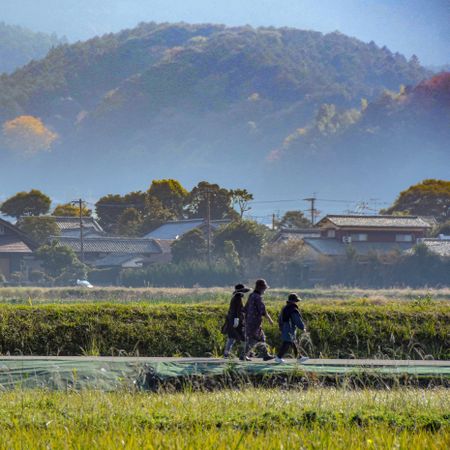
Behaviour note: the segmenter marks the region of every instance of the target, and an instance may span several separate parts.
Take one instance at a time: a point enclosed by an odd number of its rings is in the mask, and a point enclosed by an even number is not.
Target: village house
[[[372,253],[388,253],[395,250],[405,251],[415,246],[419,240],[424,238],[431,227],[427,221],[418,216],[362,215],[328,215],[318,222],[316,226],[320,232],[320,237],[305,237],[303,241],[312,257],[326,256],[333,257],[345,257],[350,246],[356,255],[364,257]]]
[[[170,261],[170,247],[163,241],[153,239],[116,236],[87,236],[83,241],[84,262],[92,267],[107,268],[115,267],[120,268],[129,268],[142,267],[143,265],[155,263],[165,263]],[[60,245],[66,246],[72,249],[81,260],[81,242],[79,237],[58,236],[60,237],[55,237]]]
[[[0,218],[0,274],[9,279],[11,274],[19,272],[23,274],[26,279],[27,265],[27,260],[32,257],[32,253],[38,246],[24,233],[14,225]]]
[[[79,217],[52,216],[59,230],[59,235],[65,237],[79,237],[80,233],[80,221]],[[102,236],[106,234],[98,222],[92,217],[82,217],[83,233],[84,236]]]

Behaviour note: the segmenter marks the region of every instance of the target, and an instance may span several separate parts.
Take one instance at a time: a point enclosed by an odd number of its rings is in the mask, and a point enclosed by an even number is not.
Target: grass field
[[[0,303],[22,304],[69,303],[93,302],[126,303],[134,302],[158,304],[163,303],[191,304],[202,303],[223,304],[229,302],[232,289],[220,288],[118,288],[110,287],[87,289],[74,287],[65,288],[0,287]],[[291,291],[297,291],[304,299],[317,301],[369,299],[375,302],[380,302],[392,300],[413,300],[430,298],[437,301],[450,300],[450,288],[436,289],[385,289],[375,290],[353,289],[344,289],[340,287],[332,289],[270,289],[265,296],[267,301],[278,301],[286,298]]]
[[[191,392],[158,394],[121,392],[108,394],[91,391],[56,393],[41,391],[14,391],[0,394],[0,449],[34,448],[43,449],[95,448],[106,449],[123,448],[130,449],[152,448],[277,449],[390,449],[447,449],[450,444],[450,390],[401,389],[385,391],[319,388],[305,391],[265,390],[249,389],[208,393]]]

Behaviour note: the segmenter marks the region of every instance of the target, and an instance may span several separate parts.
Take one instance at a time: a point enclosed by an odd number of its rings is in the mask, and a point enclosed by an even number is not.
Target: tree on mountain
[[[277,224],[278,228],[286,229],[287,228],[307,228],[311,227],[311,222],[304,215],[302,211],[292,210],[285,213],[281,219]]]
[[[37,216],[48,213],[51,203],[51,199],[40,191],[35,189],[28,192],[20,192],[9,198],[1,205],[0,210],[3,214],[19,219],[22,216]]]
[[[440,223],[450,219],[450,181],[433,179],[427,179],[417,184],[410,186],[407,190],[402,191],[392,206],[381,212],[386,214],[403,213],[414,215],[433,216]]]
[[[175,263],[180,263],[190,261],[204,261],[207,253],[207,243],[203,232],[199,229],[193,229],[183,235],[172,243],[171,247],[172,257],[172,261]]]
[[[212,184],[203,180],[195,187],[194,187],[189,196],[187,207],[189,218],[207,218],[208,197],[209,198],[210,212],[211,219],[217,219],[232,218],[237,216],[236,211],[231,207],[232,200],[230,191],[224,188],[222,188],[217,184]]]
[[[54,217],[48,216],[42,216],[38,217],[34,216],[27,216],[21,218],[18,224],[19,228],[31,238],[35,242],[40,245],[44,244],[48,242],[51,236],[58,236],[60,233],[59,227],[57,225]]]
[[[53,216],[70,217],[79,217],[80,213],[79,206],[71,203],[65,204],[60,204],[56,206],[52,213]],[[92,215],[92,211],[83,205],[82,210],[82,217],[89,217]]]
[[[161,180],[153,180],[148,192],[148,194],[154,197],[160,201],[163,207],[169,210],[175,214],[178,218],[182,218],[183,210],[187,199],[190,193],[176,180],[172,179],[163,179]]]
[[[246,211],[252,210],[250,205],[249,207],[249,202],[253,200],[253,194],[249,193],[246,189],[237,189],[229,191],[231,196],[233,205],[239,207],[239,214],[241,219]]]
[[[52,144],[57,138],[57,134],[49,130],[40,119],[32,116],[21,116],[6,122],[3,125],[3,135],[6,146],[12,150],[22,154],[32,155],[42,151],[49,150]]]

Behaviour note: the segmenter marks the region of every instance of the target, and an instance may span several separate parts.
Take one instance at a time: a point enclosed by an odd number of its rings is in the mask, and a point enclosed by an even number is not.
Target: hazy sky
[[[222,23],[229,25],[288,26],[327,32],[337,30],[365,41],[373,40],[379,45],[386,45],[393,51],[398,51],[409,57],[415,53],[423,64],[450,64],[450,0],[0,0],[0,21],[26,26],[38,31],[55,32],[60,35],[66,35],[70,40],[85,39],[94,35],[134,26],[140,21],[172,22],[183,21],[193,23],[203,22]]]

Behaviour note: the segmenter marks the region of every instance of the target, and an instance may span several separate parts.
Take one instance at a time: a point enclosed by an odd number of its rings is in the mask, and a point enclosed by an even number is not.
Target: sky
[[[132,27],[141,22],[153,21],[157,22],[222,23],[227,25],[286,26],[325,32],[339,31],[367,42],[372,40],[381,46],[385,45],[393,51],[398,51],[408,57],[415,53],[423,65],[442,65],[450,63],[450,0],[0,0],[0,21],[25,26],[34,30],[64,35],[71,41]]]

